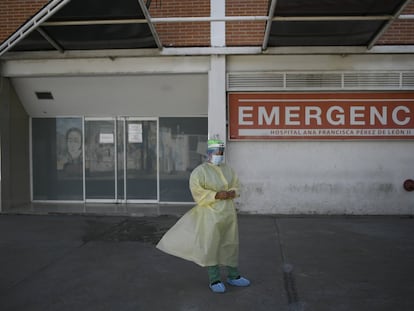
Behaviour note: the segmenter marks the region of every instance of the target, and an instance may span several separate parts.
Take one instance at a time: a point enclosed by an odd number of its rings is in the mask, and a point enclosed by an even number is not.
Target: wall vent
[[[342,82],[341,78],[341,74],[337,73],[286,73],[286,88],[290,89],[291,88],[309,89],[320,88],[328,89],[329,88],[335,88],[333,89],[341,88]]]
[[[274,89],[279,89],[284,87],[284,73],[268,73],[264,72],[262,73],[229,73],[227,76],[227,89],[243,91],[255,91],[262,90],[264,91]]]
[[[414,72],[402,72],[398,71],[378,72],[371,71],[363,72],[356,72],[232,72],[227,74],[227,91],[297,91],[316,90],[320,91],[345,90],[358,90],[362,91],[367,90],[414,90]]]
[[[414,89],[414,72],[403,72],[402,75],[402,87],[406,89]]]
[[[400,87],[400,72],[357,72],[355,73],[344,73],[344,88],[371,89],[379,89],[377,88],[386,89],[395,89]]]

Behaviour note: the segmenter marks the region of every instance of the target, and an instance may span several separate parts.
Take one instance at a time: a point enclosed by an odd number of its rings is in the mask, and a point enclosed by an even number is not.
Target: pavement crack
[[[287,259],[287,256],[278,222],[276,218],[275,218],[274,222],[277,235],[277,239],[282,262],[282,268],[284,285],[285,293],[287,299],[288,305],[288,311],[303,311],[305,310],[303,301],[301,303],[299,296],[293,271],[294,267],[293,264],[289,263]]]

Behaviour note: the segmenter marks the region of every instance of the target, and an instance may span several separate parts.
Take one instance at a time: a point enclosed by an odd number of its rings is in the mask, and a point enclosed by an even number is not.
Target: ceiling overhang
[[[14,33],[0,45],[0,56],[6,52],[10,50],[20,42],[26,37],[35,29],[56,12],[69,2],[71,0],[52,0],[41,10],[32,18],[24,24]]]
[[[378,40],[395,20],[399,18],[400,14],[411,0],[344,0],[340,1],[320,0],[268,0],[268,16],[225,16],[219,19],[210,17],[151,17],[148,10],[151,0],[125,0],[118,2],[111,0],[51,0],[47,5],[3,43],[0,47],[0,57],[7,51],[21,53],[27,52],[68,54],[73,53],[109,51],[113,54],[121,54],[125,51],[149,51],[153,55],[186,54],[190,53],[203,54],[214,53],[231,54],[235,52],[240,54],[259,53],[278,53],[278,51],[313,51],[331,53],[336,51],[349,50],[368,53],[376,50],[381,46],[375,46]],[[211,23],[217,21],[229,22],[236,21],[247,23],[253,21],[264,21],[262,45],[253,47],[234,46],[228,47],[190,47],[178,49],[168,47],[164,48],[154,25],[165,23],[189,23],[198,21]]]
[[[392,1],[382,0],[348,0],[338,1],[316,0],[312,1],[302,0],[271,0],[263,48],[272,47],[301,46],[363,46],[370,50],[390,25],[401,13],[412,0],[396,0]]]
[[[162,48],[161,43],[152,23],[144,0],[124,0],[120,2],[115,2],[111,0],[53,0],[12,36],[4,42],[0,49],[0,55],[8,51],[18,52],[37,51],[56,51],[63,52],[71,50],[129,49],[156,48]]]

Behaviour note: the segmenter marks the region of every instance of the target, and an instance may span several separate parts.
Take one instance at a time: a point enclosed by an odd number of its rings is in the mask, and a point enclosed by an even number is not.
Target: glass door
[[[157,119],[139,118],[128,117],[124,119],[124,170],[124,198],[129,202],[158,202],[158,173],[157,126],[158,128]]]
[[[107,201],[111,202],[116,200],[116,169],[116,161],[117,157],[115,151],[116,142],[115,121],[113,118],[85,118],[85,126],[84,124],[85,136],[85,201]]]
[[[153,203],[158,202],[158,161],[157,138],[158,119],[120,117],[115,120],[114,118],[85,118],[85,201],[90,201]]]

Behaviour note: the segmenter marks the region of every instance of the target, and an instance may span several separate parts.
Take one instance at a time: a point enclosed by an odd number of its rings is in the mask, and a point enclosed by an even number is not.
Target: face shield
[[[220,140],[209,140],[208,143],[207,155],[208,161],[209,162],[215,165],[219,165],[224,162],[224,151],[225,147],[224,146],[224,142]]]

